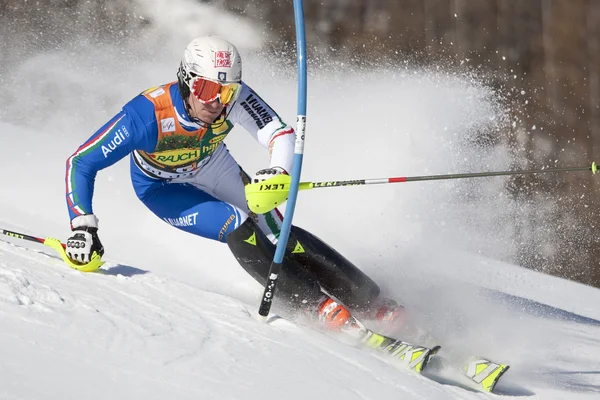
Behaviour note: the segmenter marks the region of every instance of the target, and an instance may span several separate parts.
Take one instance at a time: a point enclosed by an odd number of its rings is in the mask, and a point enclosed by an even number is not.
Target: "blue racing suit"
[[[240,95],[234,103],[225,107],[220,117],[209,126],[190,119],[176,81],[168,84],[146,90],[126,104],[121,111],[95,133],[66,161],[66,197],[70,218],[93,213],[92,200],[96,173],[130,154],[132,183],[138,198],[155,214],[166,222],[189,233],[216,240],[222,241],[246,219],[249,213],[245,200],[243,185],[248,183],[248,177],[229,154],[223,141],[235,124],[239,124],[269,150],[271,167],[278,166],[290,172],[294,150],[294,130],[288,125],[249,87],[243,82]],[[281,216],[275,211],[258,217],[260,227],[273,242],[278,235]]]

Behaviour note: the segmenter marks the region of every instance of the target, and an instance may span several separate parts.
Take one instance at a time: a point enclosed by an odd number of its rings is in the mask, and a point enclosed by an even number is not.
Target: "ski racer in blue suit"
[[[230,42],[214,37],[202,37],[193,40],[186,48],[177,76],[177,81],[146,90],[126,104],[121,111],[79,147],[66,163],[66,196],[73,234],[67,241],[67,254],[74,262],[87,263],[94,252],[102,255],[104,250],[99,238],[98,222],[91,204],[96,173],[129,155],[132,182],[137,197],[158,217],[172,226],[198,236],[227,243],[239,263],[258,283],[265,284],[275,248],[282,218],[277,209],[263,215],[251,214],[246,203],[244,187],[251,180],[227,150],[224,141],[235,124],[240,125],[270,152],[270,165],[257,172],[253,180],[257,182],[291,170],[295,143],[294,130],[281,119],[266,102],[242,80],[242,62],[238,51]],[[307,231],[294,226],[291,233],[277,295],[293,308],[302,308],[318,315],[328,328],[337,330],[346,328],[351,317],[349,309],[391,320],[401,314],[402,308],[379,298],[379,287],[367,276],[335,250]]]

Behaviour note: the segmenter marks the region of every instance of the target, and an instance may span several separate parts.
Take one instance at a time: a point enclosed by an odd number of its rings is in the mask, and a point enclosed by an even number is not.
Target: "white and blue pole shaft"
[[[269,313],[275,293],[277,280],[280,273],[288,240],[298,193],[304,149],[306,118],[307,76],[305,30],[303,4],[303,0],[294,0],[294,9],[296,29],[298,68],[298,93],[297,122],[295,146],[293,165],[291,173],[291,184],[283,221],[273,261],[270,267],[269,274],[259,309],[259,314],[263,317],[267,317]]]

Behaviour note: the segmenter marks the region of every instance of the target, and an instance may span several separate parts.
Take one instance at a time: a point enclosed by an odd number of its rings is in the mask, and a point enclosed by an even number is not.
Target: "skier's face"
[[[188,100],[193,115],[191,117],[200,119],[202,121],[207,123],[211,123],[215,121],[221,114],[225,106],[217,99],[212,102],[208,103],[204,103],[200,101],[191,93]]]

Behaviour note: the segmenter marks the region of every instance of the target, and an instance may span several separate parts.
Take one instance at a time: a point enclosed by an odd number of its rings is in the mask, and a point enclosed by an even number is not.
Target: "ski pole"
[[[71,260],[67,255],[65,251],[67,245],[54,238],[41,238],[29,235],[7,230],[0,229],[0,234],[10,237],[40,243],[52,248],[57,251],[64,262],[72,268],[84,272],[92,272],[97,270],[105,263],[101,261],[101,256],[95,252],[92,255],[91,260],[87,263],[77,263]]]
[[[347,180],[343,181],[309,182],[303,182],[299,183],[299,190],[307,190],[320,188],[395,183],[421,181],[444,180],[468,178],[500,176],[533,174],[567,172],[582,171],[590,171],[595,175],[597,172],[597,166],[594,161],[590,166],[580,167],[528,170],[505,171],[470,173],[439,175],[404,177],[396,177],[373,179]],[[250,210],[258,214],[263,214],[270,211],[286,201],[290,185],[290,177],[286,175],[279,175],[259,183],[246,185],[245,189],[247,200]]]

